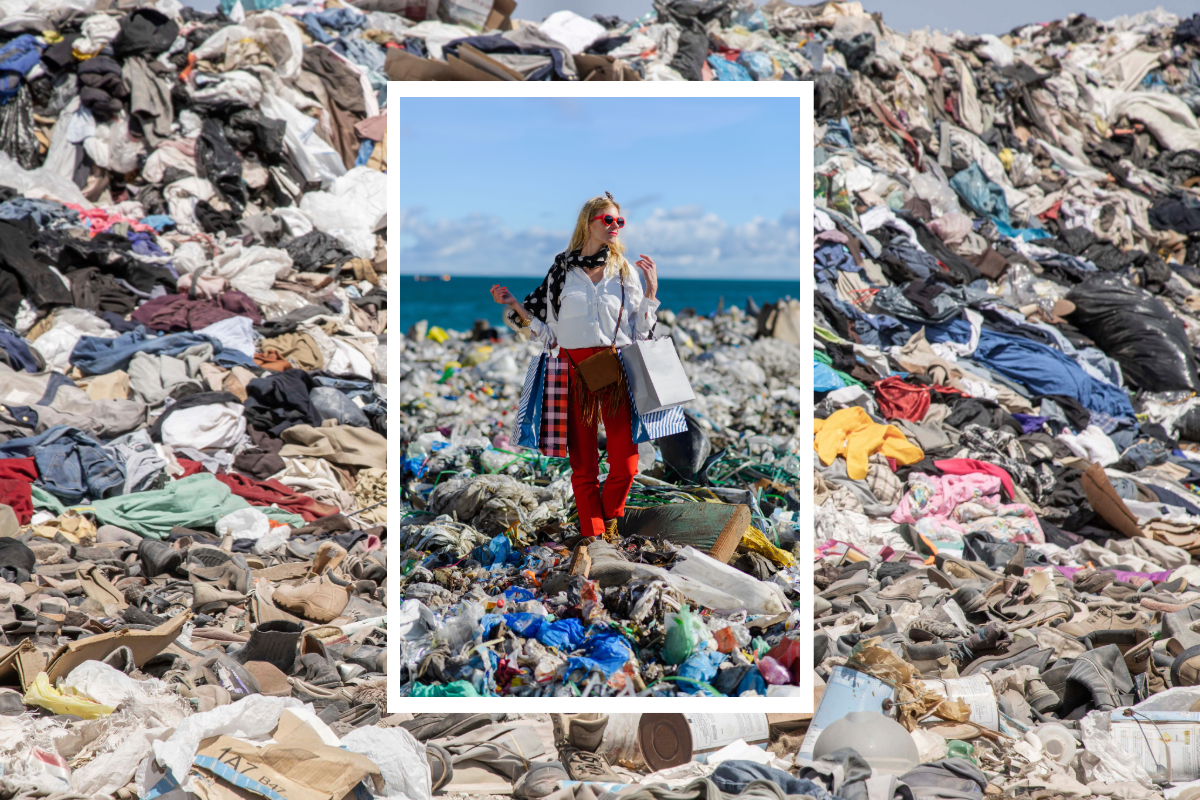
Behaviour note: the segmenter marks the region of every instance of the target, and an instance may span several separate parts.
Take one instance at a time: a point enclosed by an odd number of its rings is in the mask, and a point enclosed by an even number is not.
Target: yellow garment
[[[909,442],[902,432],[894,426],[875,423],[861,406],[838,410],[828,418],[815,420],[815,437],[814,446],[823,464],[830,465],[839,454],[846,458],[848,477],[853,480],[863,480],[867,477],[869,456],[878,452],[905,465],[916,463],[924,457],[923,450]]]
[[[744,535],[737,548],[739,552],[751,551],[759,553],[777,565],[783,567],[791,567],[796,566],[796,561],[792,554],[777,547],[759,530],[751,526]]]
[[[94,719],[112,714],[115,709],[102,704],[85,695],[64,693],[51,685],[46,672],[39,672],[23,698],[24,705],[36,705],[47,709],[56,714],[68,714],[77,716],[83,719]]]

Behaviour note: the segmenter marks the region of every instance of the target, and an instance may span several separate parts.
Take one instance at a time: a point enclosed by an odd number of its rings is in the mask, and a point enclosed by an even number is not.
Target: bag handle
[[[626,297],[626,292],[623,280],[621,285],[622,291],[622,299],[614,331],[612,344],[609,346],[615,353],[616,351],[615,343],[619,334],[619,328],[623,313],[624,305]]]

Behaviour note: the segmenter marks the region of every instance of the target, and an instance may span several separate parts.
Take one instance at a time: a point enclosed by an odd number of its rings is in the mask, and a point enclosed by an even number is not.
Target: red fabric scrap
[[[974,459],[947,459],[934,461],[934,466],[945,474],[960,475],[983,473],[998,477],[1007,494],[1011,498],[1015,496],[1014,486],[1011,477],[1008,472],[999,466]]]

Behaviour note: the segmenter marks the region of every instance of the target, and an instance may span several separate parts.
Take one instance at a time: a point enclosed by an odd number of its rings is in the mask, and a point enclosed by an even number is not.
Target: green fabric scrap
[[[233,494],[230,489],[209,473],[200,473],[170,483],[161,490],[140,492],[98,500],[88,505],[73,507],[76,511],[93,514],[100,525],[111,524],[149,538],[164,539],[175,525],[200,529],[212,529],[220,519],[234,512],[252,506],[248,501]],[[260,506],[256,507],[270,518],[298,528],[305,524],[302,517],[275,508]]]

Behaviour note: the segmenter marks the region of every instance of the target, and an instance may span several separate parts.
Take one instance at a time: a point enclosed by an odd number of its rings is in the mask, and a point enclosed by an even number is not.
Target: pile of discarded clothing
[[[405,16],[404,28],[384,31],[376,41],[389,41],[383,71],[391,80],[520,81],[560,80],[575,81],[762,81],[811,79],[813,53],[806,49],[815,28],[830,27],[846,13],[841,5],[861,10],[860,3],[827,4],[818,15],[780,0],[760,6],[752,0],[711,0],[702,4],[684,0],[658,0],[651,11],[631,22],[601,12],[588,18],[569,10],[558,11],[540,21],[517,19],[513,0],[469,4],[452,0],[347,0],[361,10],[397,10]]]
[[[399,537],[398,607],[389,632],[400,640],[400,686],[405,696],[794,695],[801,679],[799,594],[804,588],[794,552],[799,530],[800,381],[799,301],[785,298],[759,307],[752,302],[703,316],[659,310],[657,334],[674,340],[697,397],[685,406],[687,431],[640,444],[639,474],[612,539],[581,540],[567,459],[517,447],[512,434],[524,376],[541,346],[477,323],[475,331],[448,331],[424,321],[413,324],[400,345],[394,404],[399,416],[390,433],[403,446],[403,515],[392,535]]]
[[[247,13],[235,21],[170,2],[118,8],[82,0],[65,4],[10,2],[0,17],[0,629],[0,687],[6,687],[4,713],[38,712],[20,719],[49,735],[52,715],[76,714],[76,699],[107,720],[102,730],[128,733],[151,724],[134,711],[121,712],[110,689],[137,686],[181,714],[228,713],[259,694],[307,702],[337,736],[378,720],[385,706],[386,532],[386,250],[384,238],[385,88],[370,41],[331,41],[337,14]],[[41,749],[66,759],[68,770],[95,757],[94,735],[56,722],[73,744]],[[3,780],[19,782],[45,767],[39,756],[7,758]],[[123,744],[112,740],[129,772],[112,790],[122,789],[153,739]],[[107,694],[83,688],[80,669],[92,677]],[[100,792],[69,777],[75,792]]]
[[[806,49],[816,60],[815,334],[816,670],[827,686],[813,726],[850,735],[883,714],[901,724],[920,763],[969,752],[1002,792],[1111,793],[1113,783],[1134,798],[1200,777],[1191,763],[1200,621],[1200,427],[1196,350],[1200,333],[1200,15],[1185,20],[1159,10],[1100,22],[1082,14],[997,35],[899,34],[845,3],[832,27],[818,29]]]

